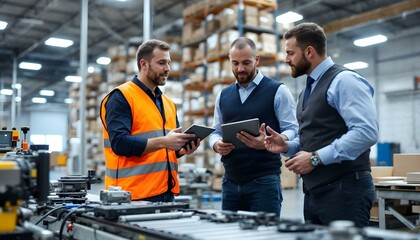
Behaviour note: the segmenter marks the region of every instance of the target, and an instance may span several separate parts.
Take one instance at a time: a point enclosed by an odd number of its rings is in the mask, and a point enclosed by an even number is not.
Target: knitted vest
[[[238,90],[238,85],[235,83],[222,90],[220,98],[220,108],[222,115],[223,123],[227,123],[254,118],[259,118],[260,124],[265,123],[278,132],[280,131],[279,122],[276,117],[274,109],[274,99],[276,92],[281,84],[265,76],[260,83],[253,91],[243,104],[241,102]],[[225,176],[232,181],[240,183],[251,181],[252,179],[271,174],[280,174],[281,163],[279,154],[274,154],[264,150],[259,150],[248,148],[242,149],[234,150],[229,154],[221,158],[225,169]]]

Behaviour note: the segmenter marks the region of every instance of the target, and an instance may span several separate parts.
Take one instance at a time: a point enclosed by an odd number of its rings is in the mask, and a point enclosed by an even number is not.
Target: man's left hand
[[[314,168],[311,163],[311,159],[312,153],[310,152],[300,151],[295,155],[287,160],[286,159],[285,167],[289,169],[291,171],[297,174],[305,174],[311,172]]]
[[[179,154],[183,155],[187,155],[191,154],[197,150],[197,149],[200,145],[201,140],[199,138],[195,141],[197,142],[191,141],[190,144],[186,144],[186,148],[184,148],[180,149]]]
[[[261,150],[265,150],[264,139],[266,135],[265,128],[265,123],[262,123],[259,130],[259,134],[258,136],[254,136],[244,131],[241,131],[235,135],[241,141],[248,147]]]

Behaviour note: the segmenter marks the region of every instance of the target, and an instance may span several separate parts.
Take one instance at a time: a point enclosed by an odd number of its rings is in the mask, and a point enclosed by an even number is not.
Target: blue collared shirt
[[[123,95],[118,89],[110,95],[106,104],[106,122],[112,148],[114,152],[118,155],[129,157],[132,156],[140,156],[142,155],[147,144],[147,139],[131,135],[132,121],[131,107]],[[154,102],[160,111],[163,118],[165,119],[162,102],[162,91],[156,86],[154,95],[151,90],[145,86],[135,75],[132,81],[142,89]],[[179,125],[177,117],[176,123],[178,128]]]
[[[352,71],[343,71],[336,75],[328,89],[327,94],[327,101],[330,106],[337,110],[345,122],[348,129],[348,132],[339,138],[334,140],[331,144],[317,150],[317,152],[323,164],[326,165],[334,163],[339,163],[343,160],[354,160],[361,154],[377,142],[378,134],[378,128],[377,115],[373,97],[374,93],[374,89],[366,79],[360,75]],[[313,90],[322,76],[334,63],[329,56],[309,74],[315,81],[312,85],[311,91]],[[287,142],[289,149],[284,155],[291,156],[299,151],[300,138],[298,137],[293,140]]]
[[[291,93],[288,87],[283,84],[279,86],[279,87],[275,95],[274,100],[275,113],[278,120],[280,124],[280,129],[281,133],[285,135],[290,139],[294,139],[297,135],[298,125],[295,113],[296,113],[296,107],[295,102]],[[223,122],[221,113],[220,108],[220,91],[216,97],[215,104],[213,126],[216,130],[209,136],[209,143],[212,148],[216,142],[221,139],[221,125]],[[257,75],[249,85],[245,88],[237,82],[234,84],[237,84],[240,97],[242,103],[247,99],[252,92],[258,85],[264,77],[262,73],[258,71]]]

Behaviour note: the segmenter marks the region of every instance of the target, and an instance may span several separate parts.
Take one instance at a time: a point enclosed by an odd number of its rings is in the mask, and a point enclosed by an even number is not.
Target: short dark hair
[[[234,47],[240,49],[242,49],[246,47],[246,46],[250,46],[254,54],[256,53],[256,46],[255,42],[250,39],[246,37],[241,37],[239,38],[238,38],[231,43],[230,49],[232,49]]]
[[[315,23],[309,23],[302,23],[290,29],[284,33],[284,37],[286,40],[294,37],[296,38],[297,46],[302,50],[311,45],[316,50],[319,55],[325,56],[327,46],[325,33],[322,27]]]
[[[141,70],[140,59],[144,59],[150,62],[153,57],[153,53],[154,49],[158,48],[161,50],[165,51],[169,51],[171,47],[167,43],[160,40],[154,39],[152,39],[142,43],[139,47],[136,54],[137,60],[137,65],[139,70]]]

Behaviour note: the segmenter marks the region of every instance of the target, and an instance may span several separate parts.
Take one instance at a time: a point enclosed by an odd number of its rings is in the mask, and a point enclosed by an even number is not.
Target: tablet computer
[[[250,134],[254,136],[258,136],[259,134],[259,127],[260,127],[258,118],[254,118],[252,119],[251,119],[240,121],[223,124],[221,125],[221,129],[223,142],[233,143],[234,144],[236,149],[244,148],[247,146],[242,142],[236,138],[236,133],[240,132],[241,131],[245,131]]]
[[[194,124],[192,125],[183,132],[186,133],[191,133],[195,134],[195,137],[189,138],[187,144],[191,144],[192,140],[193,141],[195,142],[199,137],[201,140],[202,141],[204,139],[214,131],[216,130],[213,128],[201,125]],[[183,148],[186,149],[186,145],[184,145]]]

